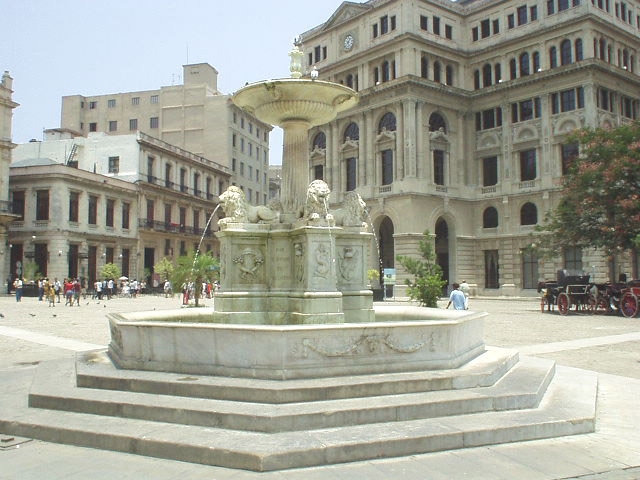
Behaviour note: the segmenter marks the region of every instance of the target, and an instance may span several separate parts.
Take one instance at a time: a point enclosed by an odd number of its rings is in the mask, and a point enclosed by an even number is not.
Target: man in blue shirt
[[[465,310],[465,297],[464,293],[460,290],[460,286],[458,283],[454,283],[452,292],[451,292],[449,301],[446,308],[448,309],[453,302],[454,309],[459,310]]]

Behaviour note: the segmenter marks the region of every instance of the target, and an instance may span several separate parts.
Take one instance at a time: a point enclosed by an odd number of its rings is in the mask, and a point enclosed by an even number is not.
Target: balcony
[[[199,228],[186,226],[185,225],[158,221],[146,219],[139,219],[139,228],[144,230],[168,233],[178,233],[182,234],[202,236],[203,230]],[[212,230],[208,229],[206,237],[212,236]]]

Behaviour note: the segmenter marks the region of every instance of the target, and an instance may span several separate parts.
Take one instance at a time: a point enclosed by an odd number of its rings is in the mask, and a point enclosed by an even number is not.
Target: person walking
[[[75,300],[76,304],[77,302],[77,306],[81,306],[80,305],[81,283],[76,278],[73,283],[73,297],[71,305],[72,307]]]
[[[57,302],[60,303],[60,297],[62,289],[62,285],[60,281],[59,281],[56,276],[54,279],[54,287],[55,295],[57,298]]]
[[[67,305],[72,306],[73,302],[73,284],[71,280],[72,279],[66,279],[65,277],[63,289],[64,288],[65,303],[65,307]]]
[[[21,302],[21,301],[23,294],[23,282],[21,278],[17,277],[13,285],[15,289],[16,297],[16,302]]]
[[[48,301],[48,306],[51,307],[55,307],[55,291],[54,284],[47,279],[45,281],[45,294]]]
[[[460,289],[460,285],[457,283],[453,283],[453,289],[450,295],[449,301],[446,307],[448,309],[452,302],[455,310],[465,310],[465,297],[463,293]]]
[[[460,289],[464,295],[465,297],[465,309],[468,309],[469,307],[470,285],[464,279],[460,285]]]

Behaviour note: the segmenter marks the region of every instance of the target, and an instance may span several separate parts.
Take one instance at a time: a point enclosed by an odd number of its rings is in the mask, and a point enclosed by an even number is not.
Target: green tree
[[[557,207],[546,215],[544,224],[536,229],[541,234],[537,236],[538,249],[542,254],[557,255],[567,245],[583,248],[598,248],[610,255],[623,250],[636,248],[636,240],[640,234],[640,123],[634,122],[611,130],[590,128],[579,130],[566,141],[579,145],[579,154],[573,158],[564,177],[562,197]]]
[[[174,271],[175,267],[172,261],[167,257],[163,257],[154,267],[154,273],[158,274],[163,279],[170,279]]]
[[[25,263],[23,267],[23,278],[27,281],[32,281],[37,279],[43,275],[39,272],[39,265],[35,262],[31,261]]]
[[[220,264],[218,259],[214,257],[208,252],[201,252],[197,255],[195,251],[190,251],[185,255],[177,258],[175,267],[172,275],[170,279],[174,289],[181,288],[181,285],[193,282],[194,286],[195,305],[199,307],[199,301],[202,282],[206,281],[211,282],[218,278],[219,266]]]
[[[432,243],[429,239],[429,230],[424,232],[426,239],[419,242],[419,247],[422,258],[418,258],[407,256],[397,256],[397,259],[406,271],[415,277],[414,278],[405,280],[410,298],[419,302],[421,306],[436,308],[437,302],[442,293],[442,287],[447,283],[442,278],[442,272],[441,268],[435,261],[436,258]]]
[[[112,279],[117,280],[121,276],[121,272],[120,268],[116,265],[112,263],[106,263],[102,268],[100,274],[100,278],[105,280]]]

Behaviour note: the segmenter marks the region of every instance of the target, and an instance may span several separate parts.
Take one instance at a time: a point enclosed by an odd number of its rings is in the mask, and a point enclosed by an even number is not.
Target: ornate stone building
[[[9,168],[12,156],[12,149],[16,146],[12,142],[12,123],[13,109],[19,105],[12,100],[12,86],[13,80],[7,71],[5,71],[0,82],[0,281],[4,282],[11,275],[9,261],[9,244],[7,234],[7,225],[17,218],[13,215],[11,205],[9,201]]]
[[[584,270],[599,282],[624,274],[637,278],[637,256],[624,252],[608,259],[593,251],[581,251],[567,244],[562,258],[544,261],[529,253],[533,230],[559,201],[566,164],[578,149],[566,140],[569,133],[583,126],[613,127],[638,118],[640,83],[640,5],[604,0],[497,1],[373,0],[364,3],[344,2],[326,22],[301,35],[308,67],[319,69],[319,78],[347,84],[360,92],[360,104],[331,123],[314,129],[310,136],[310,178],[324,178],[334,193],[333,202],[341,202],[346,191],[356,190],[368,204],[379,243],[382,267],[399,267],[394,257],[400,254],[417,254],[422,231],[429,230],[434,237],[438,260],[449,282],[467,280],[481,295],[534,294],[538,279],[554,278],[557,268]]]
[[[92,96],[73,95],[62,97],[61,127],[85,136],[92,132],[105,132],[111,135],[129,135],[138,131],[229,168],[232,176],[231,182],[244,190],[248,201],[253,204],[266,204],[268,200],[269,133],[272,127],[264,124],[251,115],[238,109],[231,101],[231,96],[220,93],[217,87],[218,71],[207,63],[183,65],[183,84],[168,86],[153,90]]]
[[[207,223],[218,203],[218,195],[229,186],[230,174],[226,167],[143,133],[112,136],[99,132],[80,137],[62,128],[45,131],[46,141],[17,145],[11,169],[11,191],[14,212],[19,212],[21,218],[10,225],[11,264],[32,260],[38,264],[40,272],[51,277],[81,277],[93,282],[104,263],[114,263],[121,267],[124,275],[137,278],[148,278],[156,263],[164,257],[174,257],[197,248],[202,238],[202,250],[219,254],[219,244],[212,231],[217,227],[217,217],[207,228]]]

